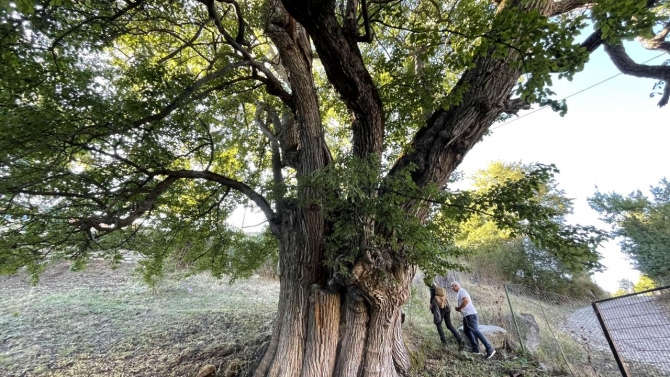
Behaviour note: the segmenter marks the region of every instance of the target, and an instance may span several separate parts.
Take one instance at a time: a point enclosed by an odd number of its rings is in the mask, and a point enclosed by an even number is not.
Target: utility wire
[[[623,74],[624,73],[620,72],[588,87],[578,91],[563,98],[562,100],[566,100],[572,97],[584,92],[606,82]],[[506,122],[498,126],[491,128],[490,131],[498,129],[511,123],[533,114],[537,112],[545,109],[549,107],[548,105],[545,105],[535,110],[518,117],[512,120]],[[663,53],[656,56],[640,64],[645,64],[662,56],[667,53]]]

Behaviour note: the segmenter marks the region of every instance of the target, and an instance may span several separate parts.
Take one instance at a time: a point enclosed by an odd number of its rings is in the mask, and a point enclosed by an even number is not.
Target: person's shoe
[[[458,351],[463,351],[465,348],[465,343],[464,341],[460,341],[458,347]]]
[[[496,350],[494,349],[490,349],[492,350],[488,350],[486,354],[486,359],[489,359],[493,357],[496,352]]]

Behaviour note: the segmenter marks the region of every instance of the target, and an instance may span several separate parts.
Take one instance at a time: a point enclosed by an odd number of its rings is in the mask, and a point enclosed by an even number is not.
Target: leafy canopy
[[[526,240],[530,242],[521,250],[525,255],[542,254],[541,258],[532,258],[530,270],[539,271],[543,269],[555,271],[557,280],[565,278],[566,274],[589,272],[599,269],[599,254],[595,251],[603,236],[595,228],[565,225],[563,216],[571,211],[571,202],[556,186],[554,175],[558,170],[552,165],[533,164],[529,165],[493,163],[488,171],[478,173],[474,190],[452,191],[448,187],[420,189],[410,180],[411,172],[391,178],[382,178],[373,162],[347,158],[320,172],[304,182],[304,187],[318,187],[325,195],[318,201],[302,205],[318,205],[332,221],[332,231],[327,243],[330,253],[329,263],[343,273],[362,255],[374,261],[376,254],[386,259],[390,250],[400,250],[400,255],[424,270],[429,277],[444,274],[447,270],[465,268],[458,261],[458,257],[482,250],[481,243],[500,244],[517,240]],[[356,246],[359,228],[382,219],[387,228],[385,233],[394,236],[381,238],[375,244],[383,247],[368,248]],[[402,208],[409,198],[413,199],[428,212],[427,221],[423,222]],[[481,236],[489,230],[496,235]]]
[[[605,193],[597,192],[588,200],[591,207],[601,215],[601,219],[612,226],[611,237],[619,237],[619,243],[623,252],[630,257],[636,268],[649,278],[661,285],[670,284],[670,182],[663,178],[658,185],[650,187],[651,197],[647,197],[639,190],[626,196],[616,193]]]
[[[587,231],[559,226],[553,219],[560,214],[548,204],[533,199],[555,172],[554,167],[537,165],[522,178],[473,192],[450,192],[440,187],[416,188],[408,178],[409,171],[390,179],[382,178],[424,125],[432,110],[460,105],[463,93],[451,90],[483,51],[503,59],[517,54],[521,77],[514,93],[519,100],[549,105],[565,112],[565,106],[551,99],[551,72],[569,78],[582,67],[589,54],[575,42],[588,18],[613,30],[639,33],[668,15],[662,11],[642,9],[637,1],[599,1],[591,12],[570,12],[553,18],[506,7],[499,16],[493,3],[479,0],[370,2],[369,11],[376,43],[359,46],[384,105],[385,143],[381,165],[351,159],[350,113],[331,85],[317,56],[311,73],[317,90],[325,136],[335,162],[309,179],[297,179],[288,151],[281,151],[284,159],[274,166],[278,138],[289,134],[296,119],[286,69],[267,32],[270,6],[263,0],[213,2],[180,0],[132,1],[0,0],[0,270],[8,273],[26,265],[36,273],[47,258],[85,259],[93,250],[117,261],[122,250],[137,250],[157,260],[149,269],[158,274],[166,253],[184,249],[190,264],[204,263],[218,274],[246,271],[259,265],[235,250],[259,250],[223,222],[238,205],[252,203],[266,213],[276,209],[279,199],[300,201],[301,185],[312,184],[324,192],[321,204],[333,218],[332,250],[343,247],[353,235],[353,228],[370,218],[389,220],[388,234],[396,237],[381,249],[405,248],[409,260],[433,271],[449,265],[447,256],[458,254],[455,239],[458,228],[474,213],[486,213],[495,224],[510,235],[526,235],[540,248],[564,252],[571,264],[592,267],[597,259],[587,246],[594,241]],[[427,207],[429,223],[425,226],[397,208],[409,197]],[[352,250],[352,255],[332,256],[330,264],[347,263],[365,250]],[[252,253],[265,258],[270,252]]]

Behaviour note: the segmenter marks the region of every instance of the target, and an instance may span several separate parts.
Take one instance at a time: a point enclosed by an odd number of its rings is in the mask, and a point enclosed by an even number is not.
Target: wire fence
[[[526,352],[541,363],[548,372],[577,377],[611,377],[619,374],[619,369],[591,305],[591,300],[568,297],[541,290],[537,288],[518,284],[503,284],[477,274],[458,272],[450,272],[449,276],[437,278],[434,283],[447,288],[452,281],[459,281],[468,291],[478,312],[480,325],[490,325],[500,327],[507,332],[504,347],[510,352]],[[456,295],[452,292],[449,298],[453,303]],[[422,284],[419,276],[414,283]]]
[[[617,366],[589,301],[584,299],[577,299],[540,290],[535,287],[513,284],[506,284],[508,300],[510,307],[510,320],[503,321],[502,325],[511,332],[510,338],[519,342],[519,347],[524,343],[524,350],[551,367],[571,376],[585,377],[600,376],[616,376],[618,372]]]
[[[480,324],[498,326],[507,332],[505,347],[508,351],[520,351],[530,354],[548,370],[576,377],[607,377],[621,375],[625,377],[655,377],[670,376],[670,290],[670,286],[643,292],[596,301],[565,296],[519,284],[503,284],[478,274],[451,271],[448,276],[436,278],[435,283],[446,288],[453,281],[459,281],[469,292],[478,311]],[[422,282],[418,278],[415,283]]]
[[[593,302],[593,308],[599,320],[609,346],[615,358],[623,376],[659,377],[670,375],[670,357],[668,353],[670,346],[670,286]]]

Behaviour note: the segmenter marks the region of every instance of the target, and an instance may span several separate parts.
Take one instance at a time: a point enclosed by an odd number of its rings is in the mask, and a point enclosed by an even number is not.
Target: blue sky
[[[485,169],[491,161],[498,160],[505,162],[521,161],[527,163],[537,162],[556,165],[561,172],[556,178],[559,185],[574,202],[574,212],[567,220],[572,223],[596,226],[609,229],[606,224],[599,221],[597,213],[588,206],[587,199],[598,189],[603,192],[617,192],[626,194],[639,189],[648,194],[649,185],[655,185],[664,177],[670,177],[670,104],[663,108],[657,107],[658,97],[650,98],[655,80],[643,79],[620,75],[568,99],[568,112],[563,118],[548,108],[529,115],[535,108],[524,113],[528,116],[492,126],[493,132],[473,148],[459,168],[468,176],[480,169]],[[567,80],[555,81],[553,89],[559,100],[619,73],[601,48],[593,53],[583,72],[577,74],[571,83]],[[602,263],[608,268],[605,272],[595,274],[594,279],[604,290],[615,291],[618,287],[618,280],[625,278],[636,282],[640,274],[633,270],[615,242],[608,242],[599,250],[603,257]],[[632,42],[625,45],[632,58],[640,63],[659,55],[659,51],[647,51]],[[670,57],[666,54],[647,64],[660,64]]]

